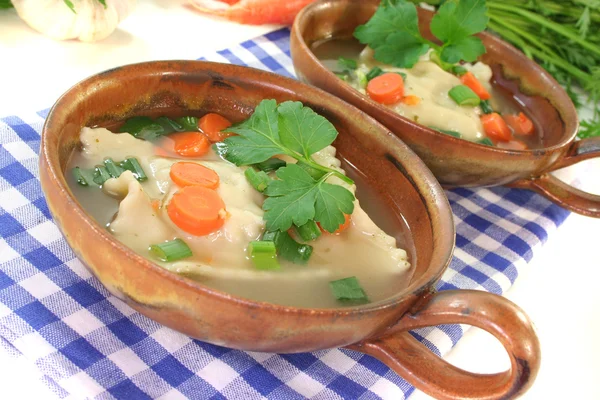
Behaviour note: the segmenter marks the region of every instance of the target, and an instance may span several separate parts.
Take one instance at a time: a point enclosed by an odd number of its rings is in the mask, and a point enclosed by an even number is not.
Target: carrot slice
[[[531,135],[535,130],[533,122],[522,112],[517,115],[509,115],[503,116],[509,126],[513,129],[514,133],[520,135]]]
[[[167,212],[172,222],[181,229],[194,235],[203,236],[211,233],[217,230],[223,226],[226,214],[224,202],[216,191],[200,186],[187,186],[175,193],[167,207]]]
[[[370,98],[379,103],[387,105],[394,104],[402,100],[404,93],[404,82],[402,76],[396,73],[385,73],[369,81],[366,89]]]
[[[219,176],[215,171],[202,165],[191,162],[178,162],[173,164],[170,170],[170,176],[174,183],[181,187],[192,186],[201,186],[212,189],[216,189],[219,185]]]
[[[513,140],[506,142],[500,142],[496,145],[500,148],[512,150],[518,150],[523,151],[528,149],[527,145],[521,141],[514,139]]]
[[[502,117],[497,113],[493,113],[489,114],[481,115],[481,121],[485,132],[488,137],[494,141],[498,141],[507,142],[512,139],[512,134],[508,126]]]
[[[176,153],[182,156],[189,157],[200,157],[207,153],[210,148],[211,143],[205,135],[199,132],[182,132],[178,133],[175,133],[168,136],[169,139],[173,140],[174,144],[173,148]]]
[[[351,223],[351,215],[345,214],[345,221],[339,226],[337,230],[332,233],[338,235],[339,234],[346,230],[350,225]],[[316,222],[320,230],[324,233],[330,233],[322,228],[320,224],[321,223]]]
[[[201,131],[208,137],[211,142],[219,142],[223,140],[231,134],[220,132],[232,125],[230,121],[224,117],[218,114],[214,113],[210,113],[203,116],[198,122],[198,126]]]
[[[472,90],[483,100],[487,100],[491,98],[490,94],[484,86],[475,76],[472,72],[468,72],[460,77],[461,82]]]
[[[403,103],[410,106],[418,105],[421,101],[421,100],[418,96],[414,95],[407,95],[402,99],[402,103]]]

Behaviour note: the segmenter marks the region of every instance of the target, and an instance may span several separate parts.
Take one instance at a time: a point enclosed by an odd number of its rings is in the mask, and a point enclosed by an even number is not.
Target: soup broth
[[[340,58],[355,61],[359,68],[364,68],[365,58],[369,68],[363,70],[368,71],[370,67],[377,66],[386,71],[404,71],[405,76],[405,87],[407,91],[424,98],[423,104],[412,106],[399,103],[388,105],[395,111],[404,116],[429,127],[447,133],[461,134],[462,138],[473,141],[480,141],[484,138],[483,129],[478,120],[482,113],[479,107],[459,107],[446,95],[448,88],[461,83],[456,77],[444,71],[431,63],[419,63],[411,70],[393,68],[376,62],[370,57],[365,57],[365,46],[353,37],[333,38],[315,42],[310,49],[328,70],[341,75],[345,70],[339,63]],[[489,90],[491,97],[489,102],[494,111],[504,116],[511,115],[519,115],[522,111],[533,124],[534,134],[520,134],[511,128],[514,138],[525,145],[527,149],[543,148],[544,128],[536,119],[529,115],[518,96],[513,94],[504,86],[505,82],[495,74],[491,77]],[[440,85],[431,83],[423,79],[428,73],[431,79],[448,79],[448,84],[443,86],[442,93],[436,93],[429,100],[422,90],[431,89],[435,92],[440,92]],[[352,77],[348,83],[367,96],[365,89]],[[467,113],[471,108],[474,112],[470,116],[473,121],[467,120],[463,114]],[[506,143],[493,141],[496,146],[503,148],[508,148]],[[411,79],[420,81],[411,88]],[[482,69],[475,65],[474,69]],[[481,67],[485,66],[479,62]]]
[[[92,185],[82,186],[73,174],[67,174],[70,188],[81,205],[100,225],[104,226],[122,242],[136,252],[169,270],[219,290],[249,299],[291,306],[318,308],[332,308],[355,304],[334,299],[329,282],[355,276],[368,296],[370,302],[380,301],[401,292],[410,282],[412,271],[405,248],[414,255],[406,225],[400,216],[390,215],[383,201],[366,184],[359,171],[353,170],[350,164],[342,160],[345,171],[355,181],[357,198],[350,228],[338,234],[325,233],[310,243],[314,249],[307,265],[300,265],[284,260],[280,261],[281,269],[276,271],[256,270],[247,254],[249,241],[259,240],[264,230],[264,223],[261,219],[263,196],[250,187],[244,178],[243,170],[224,160],[212,150],[202,157],[184,160],[203,165],[216,171],[220,178],[219,192],[224,200],[230,217],[220,230],[203,237],[195,236],[180,230],[172,224],[166,212],[166,206],[171,200],[176,186],[169,177],[168,170],[175,163],[183,160],[173,152],[168,136],[152,142],[136,139],[126,133],[114,134],[103,128],[94,129],[84,128],[82,132],[83,151],[74,153],[69,168],[92,169],[106,159],[123,160],[135,156],[150,179],[140,183],[126,180],[124,176],[106,181],[102,187]],[[184,240],[193,251],[193,257],[173,262],[161,261],[152,256],[148,246],[155,242],[172,240],[176,238]],[[314,157],[335,163],[335,149],[330,146]],[[131,188],[140,186],[149,202],[141,195],[140,205],[133,205]],[[119,199],[109,196],[106,192],[122,190],[125,185],[129,187],[127,195]],[[153,210],[147,205],[158,200],[161,208]],[[113,131],[118,124],[111,124]]]

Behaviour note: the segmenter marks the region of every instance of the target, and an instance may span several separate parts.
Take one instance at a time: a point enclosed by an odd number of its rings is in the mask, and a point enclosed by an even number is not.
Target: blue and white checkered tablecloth
[[[302,399],[404,399],[415,389],[376,359],[353,351],[335,349],[303,354],[283,355],[243,352],[200,342],[169,329],[137,313],[107,292],[76,258],[51,219],[38,179],[38,157],[41,130],[47,111],[0,118],[0,345],[29,360],[38,367],[44,380],[59,398],[140,399],[152,398],[189,399]],[[568,217],[569,213],[530,191],[497,188],[476,190],[462,189],[448,191],[457,227],[457,249],[452,263],[438,289],[478,289],[500,294],[507,290],[518,276],[519,268],[530,260],[535,250]],[[282,29],[243,43],[235,47],[204,56],[205,60],[235,63],[273,71],[288,76],[294,75],[289,49],[289,30]],[[437,354],[444,355],[465,333],[460,325],[417,330],[413,334]]]

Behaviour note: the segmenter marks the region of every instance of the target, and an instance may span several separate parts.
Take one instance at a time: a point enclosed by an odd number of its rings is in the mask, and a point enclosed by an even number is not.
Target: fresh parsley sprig
[[[486,52],[482,40],[472,35],[484,31],[489,20],[485,0],[446,0],[432,20],[430,28],[435,37],[442,41],[442,46],[424,38],[420,33],[418,16],[416,6],[407,0],[382,0],[378,9],[371,19],[364,25],[359,26],[355,31],[354,35],[362,43],[371,47],[375,51],[374,58],[381,62],[402,68],[412,68],[423,54],[432,48],[435,53],[434,59],[440,60],[440,64],[454,64],[460,61],[472,62]]]
[[[222,142],[216,144],[217,151],[229,161],[239,166],[244,165],[250,165],[263,162],[276,155],[284,154],[304,163],[317,170],[327,173],[331,173],[349,184],[353,184],[352,180],[338,171],[320,165],[312,159],[311,155],[321,150],[333,142],[337,136],[337,131],[329,121],[301,103],[288,101],[283,103],[278,106],[275,100],[262,100],[249,119],[229,128],[225,132],[235,133],[239,136],[233,136]]]
[[[265,192],[268,197],[262,206],[265,211],[264,219],[267,225],[267,230],[275,229],[285,231],[293,225],[301,226],[312,220],[320,223],[321,227],[329,232],[335,232],[345,220],[345,214],[352,214],[354,207],[354,195],[342,186],[326,183],[326,181],[334,172],[330,172],[317,180],[312,177],[302,168],[294,163],[278,170],[276,174],[278,179],[270,182]]]
[[[276,155],[287,155],[299,161],[302,165],[290,164],[277,170],[275,179],[269,183],[264,193],[268,197],[263,204],[265,222],[267,231],[286,231],[294,225],[301,226],[312,220],[319,222],[322,228],[333,233],[345,220],[345,214],[352,214],[354,207],[354,195],[344,187],[326,182],[330,177],[335,176],[349,184],[353,184],[352,180],[339,171],[316,163],[311,156],[332,143],[338,134],[335,128],[329,121],[301,103],[288,101],[277,105],[276,100],[263,100],[257,107],[249,119],[225,130],[236,134],[215,145],[216,151],[225,159],[239,166],[256,164],[267,160]],[[306,165],[322,174],[311,174],[306,170]]]

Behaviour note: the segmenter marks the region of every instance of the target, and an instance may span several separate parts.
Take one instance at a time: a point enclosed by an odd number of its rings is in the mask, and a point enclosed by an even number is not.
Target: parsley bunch
[[[440,8],[432,20],[430,28],[435,37],[442,41],[442,46],[424,38],[419,31],[419,23],[416,6],[408,0],[382,0],[381,4],[371,19],[364,25],[358,27],[355,31],[354,35],[361,43],[373,48],[375,60],[401,68],[412,68],[423,54],[432,48],[434,52],[432,59],[439,60],[441,66],[445,67],[449,64],[454,64],[460,61],[473,62],[481,55],[485,53],[485,48],[481,40],[473,35],[485,30],[489,20],[485,0],[456,0],[446,1]]]
[[[263,100],[257,107],[249,119],[233,126],[225,130],[236,134],[215,145],[216,150],[222,157],[238,166],[251,165],[263,162],[277,155],[287,155],[297,160],[298,164],[290,164],[277,170],[275,179],[270,181],[264,193],[268,197],[263,204],[265,222],[267,231],[286,231],[294,225],[301,226],[310,221],[317,221],[326,231],[333,232],[345,221],[345,215],[354,212],[354,195],[343,186],[327,183],[328,178],[335,176],[349,184],[353,184],[352,180],[339,171],[316,163],[311,156],[332,143],[338,134],[335,128],[329,121],[301,103],[288,101],[278,105],[275,100]]]

